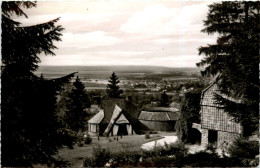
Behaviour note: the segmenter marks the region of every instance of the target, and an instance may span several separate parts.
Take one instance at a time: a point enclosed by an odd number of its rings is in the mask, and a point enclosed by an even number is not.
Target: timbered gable
[[[218,108],[221,107],[215,102],[214,97],[215,94],[220,94],[218,87],[216,83],[213,83],[207,88],[202,92],[201,103],[201,112],[200,110],[201,116],[201,128],[207,129],[214,130],[229,132],[241,134],[241,126],[240,124],[235,122],[232,116],[231,116],[226,112],[222,109]]]

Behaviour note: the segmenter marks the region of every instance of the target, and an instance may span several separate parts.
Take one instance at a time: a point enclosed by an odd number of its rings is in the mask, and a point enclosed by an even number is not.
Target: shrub
[[[208,166],[215,166],[213,167],[217,166],[219,157],[218,156],[216,153],[210,153],[212,154],[205,152],[207,151],[202,151],[194,154],[190,154],[186,157],[184,161],[186,165],[194,167],[201,166],[201,167]]]
[[[140,164],[140,166],[145,167],[173,167],[173,158],[168,156],[153,156],[153,157],[145,159],[143,159],[143,160]]]
[[[99,145],[93,148],[93,158],[84,158],[83,163],[83,167],[104,167],[107,163],[112,167],[139,167],[137,166],[146,167],[202,167],[206,166],[215,167],[229,167],[233,166],[237,167],[243,164],[254,164],[251,161],[247,162],[239,160],[242,156],[248,158],[255,158],[254,156],[256,155],[258,150],[254,150],[259,146],[257,144],[253,144],[246,142],[237,142],[238,144],[234,145],[231,151],[233,152],[231,158],[226,157],[220,158],[217,153],[210,153],[203,151],[193,154],[188,154],[187,150],[183,143],[177,142],[178,143],[167,144],[166,142],[164,146],[157,146],[150,150],[142,150],[129,148],[129,145],[123,146],[123,150],[112,154],[108,149],[103,148]],[[237,151],[237,146],[243,149],[244,155]],[[248,156],[247,154],[252,152],[249,150],[253,150],[253,155]],[[248,151],[244,151],[245,148]]]
[[[92,158],[86,157],[83,159],[83,166],[86,167],[103,167],[109,162],[111,158],[111,154],[110,151],[104,148],[100,148],[102,147],[99,145],[97,145],[97,146],[93,148]]]
[[[255,156],[259,154],[259,142],[255,141],[248,141],[244,139],[240,138],[241,139],[238,139],[230,146],[229,151],[230,156],[233,158],[234,164],[235,165],[237,165],[245,167],[258,166],[259,162],[259,159]]]
[[[149,134],[157,134],[157,131],[149,131]]]
[[[145,139],[150,139],[150,135],[148,131],[145,135]]]
[[[164,156],[181,155],[185,156],[187,155],[187,151],[188,151],[185,147],[183,143],[174,143],[168,144],[166,142],[164,146],[156,146],[151,150],[144,150],[143,153],[143,158],[147,158],[155,156]]]
[[[112,154],[112,165],[110,166],[115,167],[126,167],[124,166],[131,167],[136,167],[141,157],[142,156],[140,151],[138,150],[125,150]]]
[[[97,146],[93,148],[93,159],[92,157],[93,165],[91,166],[96,167],[104,167],[105,164],[108,163],[111,157],[111,152],[108,150],[104,148],[100,148],[102,147],[99,145],[97,145]]]
[[[83,146],[83,142],[82,141],[78,141],[77,144],[80,148],[81,147]]]
[[[86,135],[88,136],[86,137],[84,142],[86,143],[84,144],[90,144],[92,141],[92,137],[91,139],[90,135]]]
[[[214,144],[210,143],[208,143],[206,147],[206,150],[208,150],[213,153],[216,153],[216,146],[215,148]]]
[[[187,151],[188,151],[185,147],[183,143],[181,143],[177,142],[179,143],[175,143],[167,144],[166,142],[164,146],[155,146],[152,150],[146,151],[148,150],[144,150],[142,156],[143,160],[141,164],[141,166],[158,167],[182,167],[182,164],[184,159],[187,155]]]
[[[93,167],[94,163],[93,165],[93,160],[91,158],[87,157],[86,156],[83,160],[83,166],[86,167]]]
[[[76,144],[81,147],[82,146],[84,145],[84,138],[83,134],[79,134],[79,132],[76,137]]]

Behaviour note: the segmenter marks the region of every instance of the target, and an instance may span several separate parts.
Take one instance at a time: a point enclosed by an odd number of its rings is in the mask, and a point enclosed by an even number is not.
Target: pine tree
[[[67,107],[66,107],[68,102],[70,99],[70,94],[73,86],[72,83],[69,83],[63,86],[61,91],[59,92],[57,100],[56,109],[58,120],[62,123],[65,128],[66,126],[66,111]]]
[[[73,139],[57,120],[55,112],[56,97],[58,92],[63,84],[68,82],[74,74],[71,74],[64,77],[52,80],[47,80],[43,77],[38,77],[34,75],[40,61],[38,54],[42,53],[54,55],[52,50],[56,48],[53,44],[53,41],[60,41],[60,32],[64,29],[60,26],[55,26],[57,19],[42,24],[25,27],[21,27],[19,22],[13,21],[10,17],[14,14],[18,16],[28,16],[22,11],[21,7],[29,8],[37,6],[34,2],[21,2],[11,1],[9,2],[2,2],[2,82],[1,122],[2,128],[1,154],[2,158],[1,162],[2,166],[30,166],[34,164],[50,164],[55,162],[56,160],[53,156],[59,148],[65,145],[72,146]]]
[[[120,82],[118,78],[115,74],[114,72],[113,72],[110,78],[109,83],[108,85],[107,83],[107,87],[106,91],[109,97],[112,98],[119,98],[120,96],[123,92],[118,85]]]
[[[85,108],[91,107],[90,106],[90,101],[88,96],[85,90],[85,86],[84,85],[80,80],[78,76],[77,77],[74,83],[73,82],[73,87],[69,94],[69,98],[67,102],[66,103],[66,114],[65,118],[67,126],[72,130],[78,132],[79,130],[83,130],[85,127],[86,117],[88,117],[87,112],[86,114]]]
[[[196,66],[205,66],[205,70],[201,71],[203,75],[218,75],[217,80],[221,92],[236,99],[241,100],[240,104],[223,98],[223,96],[216,96],[217,102],[221,104],[225,110],[235,117],[236,121],[242,123],[244,127],[245,133],[251,134],[254,131],[258,129],[259,111],[259,81],[258,77],[259,73],[259,52],[260,12],[259,14],[260,5],[259,1],[252,2],[246,1],[240,1],[236,2],[222,2],[209,5],[209,11],[207,18],[204,22],[205,28],[201,31],[210,34],[218,33],[218,38],[216,44],[213,44],[199,48],[199,54],[205,56]]]
[[[164,91],[161,95],[160,105],[163,107],[169,107],[169,100],[168,96]]]

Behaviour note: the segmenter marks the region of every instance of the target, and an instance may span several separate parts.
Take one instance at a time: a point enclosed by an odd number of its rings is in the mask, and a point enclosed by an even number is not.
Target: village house
[[[175,96],[177,93],[177,91],[175,90],[171,91],[166,91],[166,94],[170,96]]]
[[[240,102],[231,98],[221,94],[219,90],[216,82],[213,82],[212,84],[202,91],[201,97],[200,108],[201,106],[200,112],[201,122],[200,124],[194,123],[193,123],[192,127],[196,129],[200,132],[201,136],[201,145],[205,147],[209,144],[211,144],[222,151],[226,151],[227,149],[231,144],[234,140],[242,135],[242,127],[240,123],[236,123],[230,115],[222,109],[219,108],[220,105],[216,103],[214,99],[216,93],[227,99],[233,101],[238,102]]]
[[[151,130],[158,131],[174,131],[175,129],[175,124],[176,122],[179,118],[179,109],[175,108],[159,107],[150,107],[152,108],[143,109],[140,114],[138,118],[138,120],[148,128]]]
[[[139,111],[131,102],[123,99],[110,99],[106,100],[101,101],[101,110],[93,117],[89,120],[88,121],[88,131],[95,134],[100,135],[106,136],[127,135],[131,135],[137,133],[142,127],[139,121],[138,122]]]

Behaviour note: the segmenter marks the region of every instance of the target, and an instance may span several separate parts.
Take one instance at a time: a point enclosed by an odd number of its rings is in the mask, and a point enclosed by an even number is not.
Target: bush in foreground
[[[242,167],[255,167],[259,165],[259,158],[255,157],[259,154],[259,142],[257,141],[248,141],[244,139],[240,138],[242,139],[237,139],[234,143],[229,149],[229,153],[232,158],[233,164],[235,164]]]
[[[145,139],[150,139],[150,135],[148,131],[145,135]]]
[[[130,150],[127,148],[119,152],[111,153],[108,149],[102,148],[99,146],[95,147],[93,151],[93,158],[84,158],[84,167],[102,167],[106,166],[115,167],[202,167],[236,167],[251,166],[257,165],[258,162],[254,162],[255,160],[256,149],[257,145],[249,144],[245,142],[238,142],[231,148],[231,157],[225,156],[221,158],[217,153],[204,151],[198,152],[194,154],[189,154],[183,143],[166,144],[163,146],[157,146],[150,150]],[[245,153],[241,155],[241,151],[237,151],[237,146],[241,150]],[[249,149],[253,151],[244,151],[244,149]]]
[[[112,161],[111,166],[114,167],[125,167],[123,166],[132,167],[137,167],[137,166],[142,155],[140,150],[122,150],[124,151],[117,152],[112,154],[111,161]]]
[[[84,143],[85,141],[85,144],[90,144],[92,141],[92,137],[91,139],[90,135],[87,134],[87,138],[86,136]]]
[[[84,158],[83,161],[83,166],[86,167],[104,167],[104,165],[110,161],[111,157],[111,152],[107,149],[103,148],[102,149],[100,145],[97,145],[97,146],[93,148],[92,158]]]
[[[183,143],[176,143],[168,144],[166,142],[164,146],[156,146],[151,150],[143,150],[142,155],[143,153],[143,158],[149,158],[155,156],[172,156],[178,154],[186,155],[187,153],[187,147],[186,149]]]

